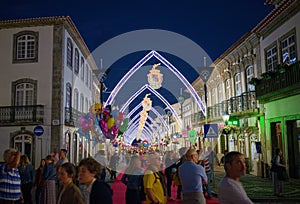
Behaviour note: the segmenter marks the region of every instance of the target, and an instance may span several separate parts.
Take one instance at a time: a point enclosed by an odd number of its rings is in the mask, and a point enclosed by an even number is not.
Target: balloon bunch
[[[113,140],[118,135],[118,131],[119,131],[118,127],[115,123],[115,120],[111,113],[111,107],[107,105],[104,109],[101,104],[97,103],[90,107],[89,112],[85,115],[79,118],[78,122],[79,124],[79,128],[78,132],[83,135],[88,136],[90,131],[92,133],[91,134],[96,136],[97,140],[103,139],[103,136],[108,139]],[[121,119],[119,115],[119,120],[123,119],[122,118]]]

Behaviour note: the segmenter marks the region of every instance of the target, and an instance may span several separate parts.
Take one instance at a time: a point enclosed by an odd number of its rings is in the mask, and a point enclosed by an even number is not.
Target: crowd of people
[[[105,181],[103,174],[108,168],[111,175],[112,180],[116,179],[118,161],[119,157],[117,151],[112,155],[109,162],[100,163],[98,159],[104,160],[105,155],[96,155],[97,159],[90,157],[82,159],[77,166],[69,162],[67,158],[67,151],[61,148],[58,159],[55,154],[49,155],[40,161],[39,167],[35,171],[31,164],[28,157],[13,149],[7,149],[3,156],[4,162],[0,164],[0,204],[14,204],[18,203],[33,204],[31,203],[42,204],[87,203],[92,204],[100,202],[109,204],[112,203],[112,197],[113,193],[110,187]],[[126,203],[135,204],[140,204],[144,201],[148,204],[165,204],[169,200],[175,200],[171,194],[172,184],[177,186],[177,199],[181,200],[181,203],[206,203],[206,199],[210,199],[212,195],[210,188],[213,172],[213,163],[216,162],[220,166],[220,162],[210,147],[206,152],[192,148],[184,148],[179,149],[179,155],[176,156],[174,151],[167,151],[163,157],[159,151],[149,152],[143,156],[138,153],[132,154],[126,164],[128,164],[120,181],[125,184],[127,188],[125,193]],[[246,167],[244,155],[236,151],[229,152],[225,151],[224,157],[220,160],[224,166],[225,176],[219,183],[218,199],[220,203],[252,203],[245,191],[239,179],[246,174]],[[272,162],[273,167],[272,174],[274,185],[274,195],[282,196],[282,181],[278,168],[285,169],[281,149],[276,149]]]
[[[102,169],[102,165],[92,157],[82,159],[77,167],[67,160],[67,150],[61,148],[58,159],[57,161],[55,155],[49,155],[44,159],[41,160],[38,169],[35,171],[29,160],[28,155],[23,155],[14,149],[8,149],[4,151],[3,158],[4,162],[0,164],[0,204],[17,204],[21,203],[28,204],[64,204],[68,203],[81,204],[94,204],[100,202],[106,204],[112,204],[112,191],[109,185],[100,180]]]

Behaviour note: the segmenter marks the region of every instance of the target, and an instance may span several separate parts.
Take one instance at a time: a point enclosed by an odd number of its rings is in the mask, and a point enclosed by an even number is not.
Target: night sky
[[[170,1],[164,0],[154,0],[150,1],[138,0],[115,0],[69,1],[47,0],[43,1],[39,0],[28,1],[20,0],[1,1],[1,6],[0,19],[16,19],[36,17],[65,16],[70,16],[83,38],[89,48],[91,53],[105,42],[115,37],[128,32],[143,29],[158,29],[171,31],[184,36],[193,41],[206,51],[206,52],[213,61],[216,59],[234,43],[259,23],[274,7],[264,5],[264,0],[238,0],[232,1],[216,0],[204,1],[196,0],[184,1],[174,0]],[[109,74],[105,83],[109,91],[111,91],[124,74],[145,54],[137,51],[136,55],[131,54],[118,60],[111,66],[112,70]],[[191,83],[199,76],[192,71],[188,71],[188,65],[173,56],[169,56],[165,53],[167,57],[175,59],[171,63],[178,61],[178,67],[182,68],[186,78]],[[176,87],[177,92],[166,90],[173,93],[164,97],[176,99],[179,93],[180,88]],[[152,65],[158,62],[154,61],[148,64],[148,66]]]
[[[219,56],[242,36],[249,31],[265,17],[274,7],[264,5],[264,0],[259,0],[255,1],[251,0],[229,1],[218,0],[204,1],[197,0],[185,1],[174,0],[170,1],[162,0],[154,0],[150,1],[138,0],[112,0],[74,1],[54,0],[50,1],[30,0],[28,1],[20,0],[1,1],[1,6],[0,19],[14,19],[32,17],[67,16],[71,17],[85,41],[91,52],[102,43],[120,34],[139,29],[160,29],[172,31],[185,36],[199,44],[211,57],[214,61]]]

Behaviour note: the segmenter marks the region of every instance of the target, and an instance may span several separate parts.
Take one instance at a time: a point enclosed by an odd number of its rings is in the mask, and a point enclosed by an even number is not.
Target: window
[[[252,65],[250,67],[249,65],[246,69],[246,74],[247,86],[247,90],[249,91],[253,91],[255,90],[255,86],[253,84],[249,84],[249,82],[254,76],[254,69]]]
[[[70,38],[68,38],[67,41],[67,48],[66,52],[67,50],[67,56],[66,54],[67,58],[67,67],[68,65],[71,69],[72,67],[73,51],[73,45]]]
[[[216,103],[216,88],[214,88],[212,89],[211,98],[212,100],[210,101],[212,101],[211,105],[215,105]]]
[[[274,69],[278,64],[277,50],[277,46],[275,45],[273,46],[266,51],[267,61],[266,71],[273,71]]]
[[[85,112],[88,112],[89,109],[88,104],[88,100],[89,99],[85,98]]]
[[[234,78],[235,82],[234,80],[235,84],[235,90],[236,96],[237,96],[241,95],[242,91],[241,79],[241,75],[242,74],[239,73],[235,74]]]
[[[13,91],[12,105],[15,106],[20,106],[35,105],[37,101],[37,82],[36,80],[26,79],[22,79],[15,81],[12,83]]]
[[[79,104],[79,94],[78,89],[75,89],[74,92],[74,107],[77,111],[79,107],[79,106],[78,102]]]
[[[72,84],[68,83],[66,85],[66,106],[64,107],[69,108],[71,107],[72,90],[71,85]]]
[[[92,87],[92,71],[90,71],[90,74],[89,77],[90,75],[89,80],[89,88],[91,91]]]
[[[85,58],[81,57],[81,61],[80,64],[81,62],[80,67],[80,77],[83,82],[84,80],[84,62],[85,64],[84,59]]]
[[[282,61],[283,63],[287,63],[292,64],[296,62],[296,50],[295,35],[293,34],[288,37],[282,40],[281,43],[281,47]]]
[[[80,96],[80,111],[83,112],[84,110],[84,97],[82,93]]]
[[[33,160],[32,155],[32,146],[33,137],[31,135],[23,134],[21,135],[15,136],[13,139],[14,144],[14,148],[20,151],[22,155],[27,155],[30,161],[32,161]]]
[[[74,62],[75,60],[74,68],[75,74],[78,75],[79,71],[79,53],[77,47],[75,50],[75,58]]]
[[[14,35],[14,44],[13,59],[13,63],[37,62],[38,60],[38,34],[37,32],[29,31],[23,31]]]
[[[222,85],[221,82],[218,86],[218,101],[221,102],[223,101],[223,94]]]
[[[16,97],[15,102],[15,106],[22,106],[33,105],[34,89],[34,88],[33,84],[27,83],[22,83],[17,85],[16,84],[16,88],[15,97]]]
[[[85,68],[85,80],[84,78],[86,86],[88,86],[88,65],[86,65]]]
[[[225,91],[226,95],[226,98],[227,100],[230,99],[231,95],[231,84],[230,79],[228,79],[225,81],[226,93]]]

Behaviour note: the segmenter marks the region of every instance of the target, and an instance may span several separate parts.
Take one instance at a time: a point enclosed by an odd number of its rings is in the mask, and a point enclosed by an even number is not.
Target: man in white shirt
[[[247,195],[240,181],[240,177],[245,175],[246,173],[246,167],[244,155],[239,152],[235,151],[231,152],[229,152],[225,157],[224,169],[225,169],[226,174],[224,178],[220,181],[218,197],[220,204],[251,204],[253,203]]]

